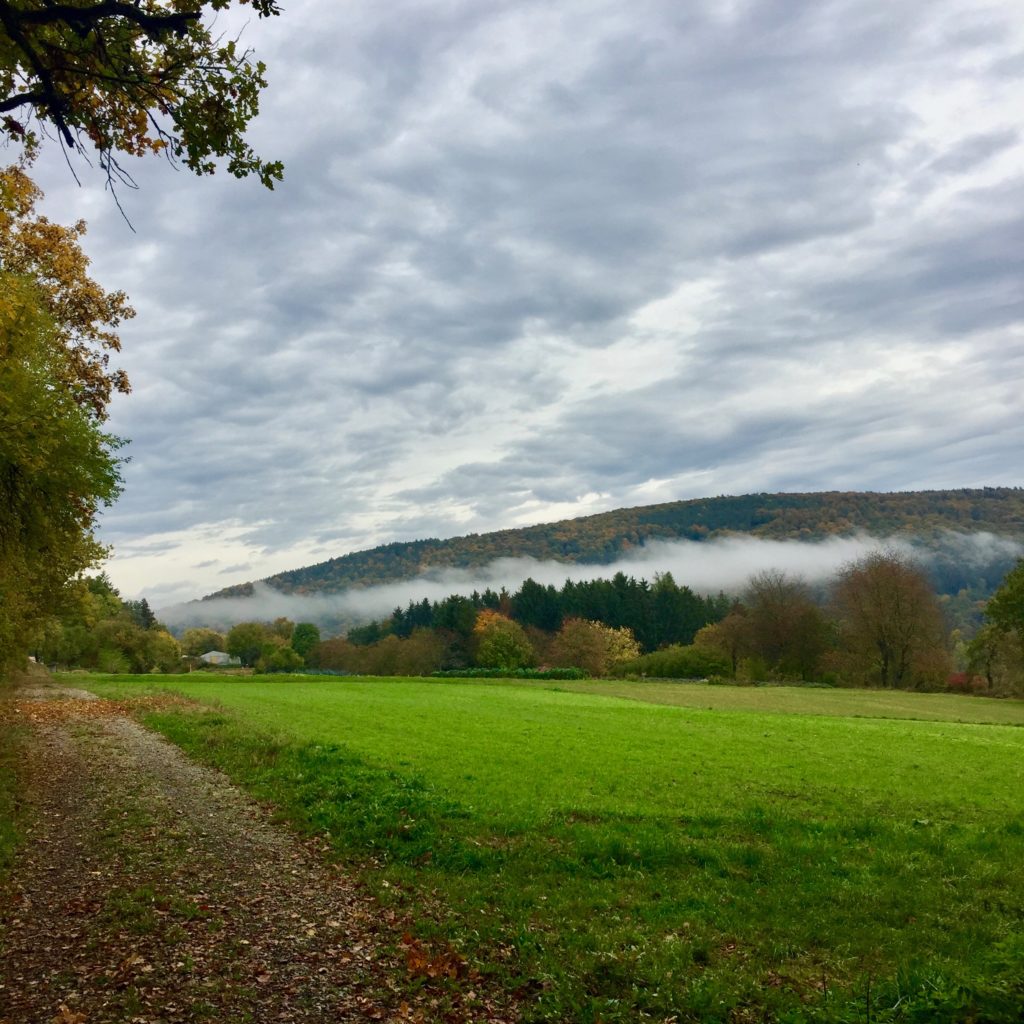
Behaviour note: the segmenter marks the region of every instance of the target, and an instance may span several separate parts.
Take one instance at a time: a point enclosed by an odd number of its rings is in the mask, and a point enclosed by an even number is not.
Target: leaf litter
[[[454,951],[429,949],[337,867],[323,862],[314,843],[304,843],[269,820],[269,815],[222,776],[187,759],[180,750],[132,721],[129,714],[184,701],[176,696],[109,702],[83,692],[45,686],[3,702],[2,713],[32,726],[35,736],[20,772],[30,813],[25,839],[10,875],[0,890],[0,1024],[190,1024],[194,1022],[389,1022],[510,1024],[519,1018],[506,993],[494,992]]]

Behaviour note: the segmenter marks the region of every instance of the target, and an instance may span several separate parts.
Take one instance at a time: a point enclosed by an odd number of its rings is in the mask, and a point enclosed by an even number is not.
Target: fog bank
[[[958,565],[972,571],[1022,556],[1024,544],[1014,539],[984,533],[972,534],[945,533],[934,547],[925,548],[904,538],[838,537],[816,542],[733,536],[706,541],[652,541],[610,564],[574,564],[523,558],[501,558],[479,568],[431,570],[414,579],[331,594],[289,595],[258,583],[252,597],[221,598],[175,605],[158,611],[161,619],[172,627],[199,625],[227,626],[241,621],[270,620],[282,616],[298,621],[361,623],[388,616],[395,607],[426,599],[437,602],[452,594],[466,595],[487,589],[516,591],[527,577],[559,588],[567,579],[579,581],[610,577],[618,572],[649,580],[659,573],[671,572],[677,583],[686,585],[697,593],[740,592],[752,574],[771,568],[801,577],[811,585],[824,583],[846,564],[882,548],[896,549],[917,559],[926,567],[938,559],[955,559]]]

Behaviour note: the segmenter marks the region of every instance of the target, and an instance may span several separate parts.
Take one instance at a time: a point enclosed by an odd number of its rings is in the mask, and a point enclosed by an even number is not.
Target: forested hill
[[[845,492],[762,494],[689,500],[623,509],[552,523],[441,540],[431,539],[392,543],[268,577],[263,582],[285,593],[326,593],[410,579],[432,569],[477,567],[506,556],[600,565],[609,564],[650,540],[703,540],[732,533],[748,534],[766,538],[818,540],[831,536],[862,532],[881,537],[909,534],[926,544],[939,540],[946,531],[987,532],[1024,539],[1024,488],[988,488],[894,493]],[[252,592],[252,582],[224,589],[209,597],[246,596]]]

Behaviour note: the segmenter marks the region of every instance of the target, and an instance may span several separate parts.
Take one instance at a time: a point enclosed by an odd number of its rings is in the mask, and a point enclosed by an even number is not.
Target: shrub
[[[730,675],[731,666],[722,654],[705,647],[673,645],[624,663],[616,669],[616,675],[638,674],[650,677],[691,679]]]

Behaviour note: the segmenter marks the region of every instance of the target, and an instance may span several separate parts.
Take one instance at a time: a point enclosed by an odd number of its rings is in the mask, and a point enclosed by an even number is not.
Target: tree
[[[1024,694],[1024,643],[1019,633],[1001,629],[992,622],[987,622],[966,646],[968,670],[983,676],[991,693],[1018,695]]]
[[[252,667],[275,636],[264,623],[254,622],[243,622],[232,627],[226,638],[226,649],[229,654],[240,659],[243,665]]]
[[[1008,574],[985,607],[985,623],[967,647],[970,669],[983,673],[990,689],[998,692],[1019,694],[1024,692],[1024,558]]]
[[[509,670],[530,666],[534,661],[534,652],[522,627],[496,610],[485,609],[479,613],[473,632],[477,641],[476,661],[479,666]]]
[[[266,626],[269,632],[280,639],[285,644],[289,644],[291,640],[295,626],[294,622],[284,616],[279,616]]]
[[[110,352],[120,348],[115,328],[133,313],[122,293],[106,293],[87,276],[88,261],[77,244],[85,225],[62,228],[34,212],[41,194],[20,167],[0,169],[0,661],[16,659],[34,625],[58,609],[69,581],[98,560],[104,552],[91,533],[99,509],[113,501],[120,489],[117,451],[122,442],[101,430],[112,391],[128,391],[126,376],[109,366]]]
[[[0,171],[0,271],[33,280],[43,307],[52,319],[56,342],[65,349],[61,364],[53,369],[60,374],[56,382],[65,387],[78,404],[102,422],[106,417],[106,408],[114,391],[127,394],[130,389],[126,373],[109,365],[110,353],[121,350],[116,328],[136,315],[123,292],[105,292],[88,274],[89,261],[78,243],[87,231],[83,220],[70,227],[55,224],[35,211],[43,195],[21,166],[10,166]]]
[[[1009,573],[986,606],[985,619],[1004,633],[1015,632],[1024,643],[1024,559],[1021,559]]]
[[[125,602],[125,606],[135,622],[142,628],[147,630],[152,628],[157,622],[155,614],[152,611],[146,598],[138,600]]]
[[[727,616],[717,622],[705,626],[698,631],[694,639],[694,645],[699,648],[712,651],[726,659],[731,669],[730,675],[736,678],[741,658],[749,651],[749,626],[745,608],[740,604],[736,604]]]
[[[924,573],[905,556],[890,549],[871,553],[840,570],[833,588],[833,600],[840,626],[840,670],[854,681],[890,688],[906,688],[945,682],[950,666],[945,640],[945,626],[940,606]]]
[[[226,641],[224,635],[212,629],[204,627],[193,627],[185,630],[181,638],[181,645],[184,654],[195,658],[211,651],[225,651]]]
[[[291,646],[303,659],[307,659],[311,651],[320,643],[321,637],[319,627],[311,623],[298,623],[294,628],[291,635]]]
[[[32,632],[59,607],[69,581],[96,562],[104,552],[92,532],[98,509],[111,503],[120,491],[117,451],[122,442],[101,430],[96,417],[64,383],[69,373],[67,353],[40,291],[31,279],[0,271],[0,662],[10,664],[26,653]]]
[[[656,576],[651,591],[651,646],[659,647],[671,644],[692,644],[696,632],[708,621],[706,605],[686,586],[677,586],[670,571]]]
[[[301,655],[290,646],[278,646],[266,645],[255,663],[256,671],[261,672],[294,672],[304,668],[304,661]]]
[[[281,163],[260,160],[242,137],[250,121],[258,114],[260,91],[266,86],[265,67],[235,41],[214,38],[202,15],[231,8],[233,0],[70,0],[0,0],[0,118],[7,135],[34,148],[38,138],[30,123],[55,128],[64,146],[83,151],[87,142],[95,147],[109,179],[121,174],[116,153],[138,156],[163,153],[198,174],[213,174],[218,157],[226,159],[228,171],[237,177],[255,174],[268,189],[282,176]],[[241,0],[263,17],[280,14],[278,0]]]
[[[751,577],[744,595],[746,642],[750,654],[763,660],[768,670],[782,677],[813,678],[827,645],[827,626],[824,616],[812,599],[806,585],[799,579],[776,570],[767,570]]]
[[[640,654],[640,647],[631,630],[625,627],[614,628],[598,622],[576,618],[566,620],[551,646],[550,656],[554,665],[581,668],[594,676],[605,676],[619,663],[637,658]]]
[[[450,631],[464,637],[468,637],[472,635],[477,615],[477,607],[471,599],[458,595],[451,595],[435,606],[433,620],[435,629]]]
[[[179,644],[171,634],[161,629],[151,629],[147,631],[147,646],[146,650],[149,666],[165,673],[171,673],[181,670],[181,649]]]
[[[562,621],[562,615],[557,591],[553,586],[540,584],[528,577],[523,583],[513,599],[512,606],[515,620],[525,626],[532,626],[550,632],[558,629]]]

